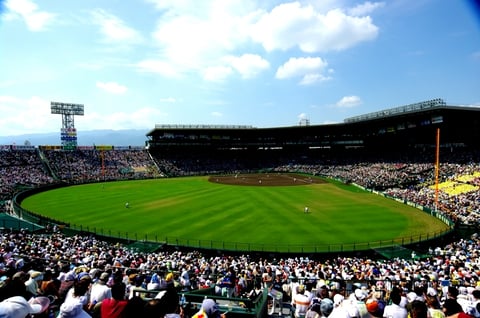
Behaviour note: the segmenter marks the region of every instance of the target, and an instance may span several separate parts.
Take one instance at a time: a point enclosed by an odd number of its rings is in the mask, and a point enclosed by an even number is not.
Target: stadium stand
[[[82,147],[67,151],[51,146],[38,147],[5,145],[0,148],[0,196],[3,227],[0,231],[0,311],[8,311],[16,295],[34,303],[32,296],[47,297],[48,303],[35,317],[70,316],[72,308],[92,317],[115,317],[104,314],[111,301],[92,303],[90,297],[93,284],[103,284],[124,303],[121,317],[197,317],[200,309],[212,317],[216,309],[229,317],[294,315],[296,290],[302,290],[309,295],[307,316],[323,315],[333,317],[381,317],[397,292],[400,305],[407,312],[417,300],[429,304],[432,297],[438,301],[431,309],[444,309],[444,316],[457,317],[459,312],[472,317],[480,317],[480,240],[477,234],[455,240],[443,246],[432,246],[427,254],[419,256],[414,254],[378,259],[356,255],[339,255],[332,258],[283,255],[230,255],[220,251],[207,252],[173,249],[146,251],[117,242],[103,241],[90,234],[66,235],[58,225],[38,227],[39,220],[20,220],[12,208],[12,198],[21,191],[45,185],[85,183],[106,180],[120,180],[259,171],[299,172],[337,179],[445,213],[458,224],[478,229],[480,217],[479,111],[470,109],[450,107],[439,99],[348,119],[339,125],[261,129],[241,126],[227,127],[158,126],[148,134],[149,148]],[[441,127],[444,137],[439,179],[439,206],[435,201],[435,165],[431,155],[433,131]],[[271,292],[277,276],[281,299]],[[457,312],[449,312],[453,300],[459,304]],[[473,129],[463,134],[456,128],[465,126]],[[274,298],[282,305],[272,308]],[[217,303],[207,307],[209,298]]]

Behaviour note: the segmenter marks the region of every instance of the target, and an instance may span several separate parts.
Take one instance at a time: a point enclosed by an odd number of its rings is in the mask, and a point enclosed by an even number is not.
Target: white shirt
[[[393,304],[385,306],[384,310],[383,317],[390,318],[406,318],[408,315],[407,309],[403,307],[396,304]]]
[[[306,313],[310,304],[310,300],[308,296],[303,294],[297,293],[294,298],[293,301],[295,308],[295,315],[296,317],[305,316]]]
[[[100,302],[105,299],[110,298],[112,298],[111,291],[110,287],[109,287],[102,282],[103,283],[97,282],[96,283],[92,285],[90,292],[90,302],[92,303],[96,303]]]

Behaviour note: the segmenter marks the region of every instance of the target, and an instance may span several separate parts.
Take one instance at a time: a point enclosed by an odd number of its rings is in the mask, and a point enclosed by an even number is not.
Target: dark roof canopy
[[[263,128],[257,128],[250,126],[204,125],[158,125],[147,134],[149,141],[149,147],[193,147],[197,146],[221,148],[271,148],[275,147],[290,148],[300,147],[315,148],[340,148],[359,147],[385,150],[390,148],[403,149],[434,145],[437,128],[441,130],[441,144],[447,146],[478,147],[480,143],[480,108],[469,106],[449,106],[439,98],[430,101],[408,105],[346,119],[343,123],[332,124]]]

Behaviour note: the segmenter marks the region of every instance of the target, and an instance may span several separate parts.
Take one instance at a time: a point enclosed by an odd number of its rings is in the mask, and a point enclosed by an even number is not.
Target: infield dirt
[[[266,173],[264,174],[239,174],[211,176],[208,180],[211,182],[232,185],[262,186],[296,186],[325,183],[322,179],[317,178],[306,175],[279,173]]]

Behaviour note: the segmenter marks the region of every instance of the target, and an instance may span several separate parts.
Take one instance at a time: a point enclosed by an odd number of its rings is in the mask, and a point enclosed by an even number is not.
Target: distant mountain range
[[[79,146],[103,145],[124,146],[144,146],[147,139],[146,134],[149,132],[146,130],[101,130],[79,131],[77,137],[77,142]],[[0,136],[0,145],[13,145],[11,144],[22,145],[28,143],[34,146],[45,145],[61,145],[60,132],[56,133],[48,133],[30,134],[10,136]]]

